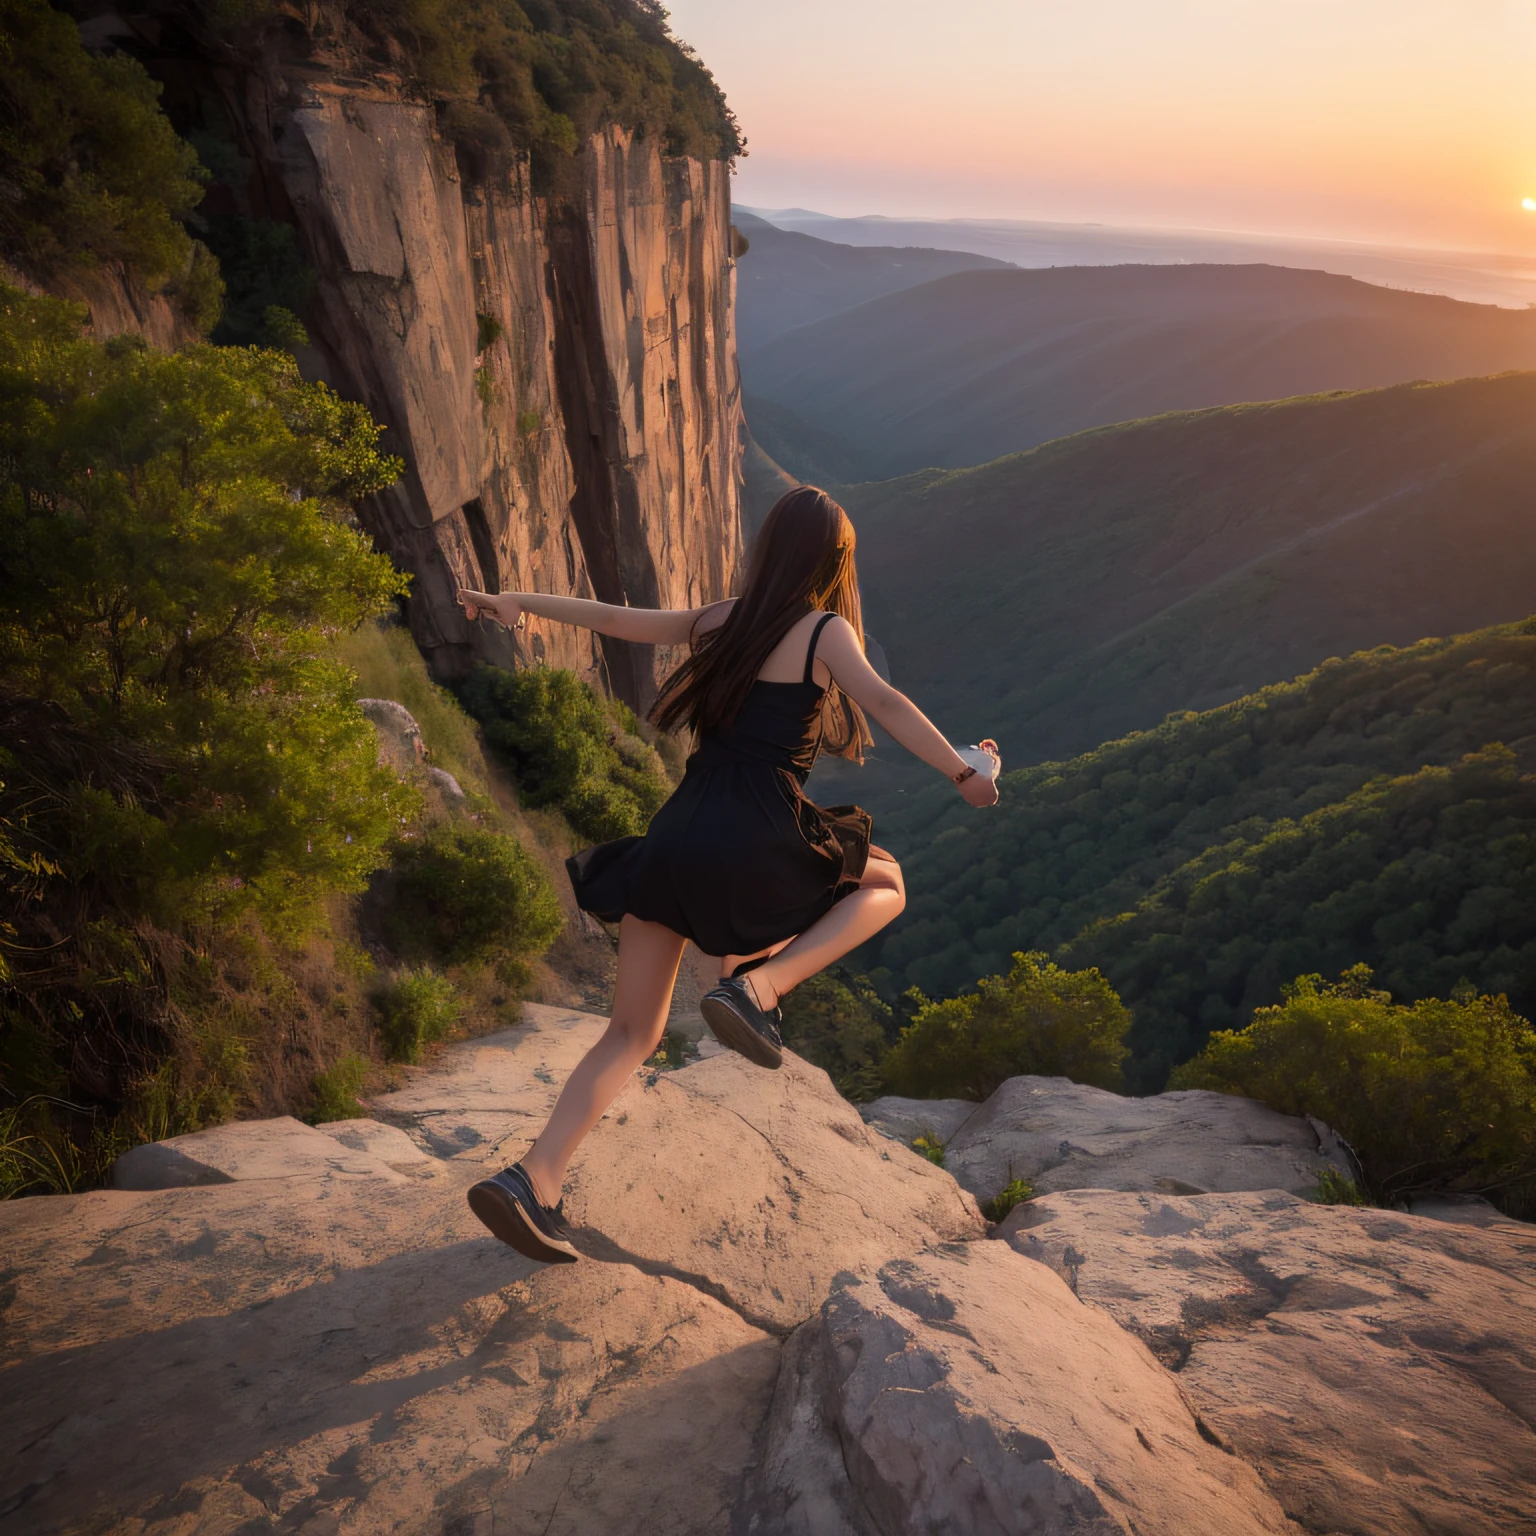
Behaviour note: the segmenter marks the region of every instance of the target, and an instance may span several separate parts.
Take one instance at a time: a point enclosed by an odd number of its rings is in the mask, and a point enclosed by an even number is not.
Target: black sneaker
[[[546,1263],[572,1263],[579,1260],[563,1216],[563,1198],[554,1208],[541,1205],[520,1162],[474,1185],[466,1194],[471,1210],[492,1234],[522,1255]]]
[[[767,1013],[758,1006],[745,982],[738,975],[723,979],[701,999],[700,1008],[706,1022],[719,1042],[762,1067],[777,1070],[782,1064],[782,1016],[778,1007]]]

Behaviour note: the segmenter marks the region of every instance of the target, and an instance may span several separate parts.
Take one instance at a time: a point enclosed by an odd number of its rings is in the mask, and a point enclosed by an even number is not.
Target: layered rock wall
[[[163,56],[152,66],[184,100],[218,98],[253,169],[245,194],[257,215],[293,223],[318,279],[304,316],[312,337],[304,365],[368,406],[407,465],[401,482],[364,511],[376,539],[415,579],[409,613],[417,641],[440,677],[459,675],[478,657],[508,664],[541,660],[596,675],[634,706],[644,708],[674,657],[534,620],[516,637],[465,624],[454,602],[455,585],[568,593],[635,605],[685,605],[724,596],[740,561],[740,396],[735,354],[728,165],[662,155],[659,141],[611,125],[583,147],[558,199],[534,195],[526,158],[466,175],[433,110],[320,16],[305,33],[296,23],[240,53],[139,18],[132,23]]]

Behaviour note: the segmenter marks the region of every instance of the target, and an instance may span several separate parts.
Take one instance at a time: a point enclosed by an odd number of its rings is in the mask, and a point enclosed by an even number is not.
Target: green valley
[[[1522,1014],[1536,1005],[1536,623],[1520,622],[1449,639],[1361,653],[1207,712],[1181,714],[1064,763],[1041,764],[1005,776],[1002,806],[982,816],[958,803],[944,785],[916,797],[881,832],[906,853],[909,908],[866,959],[887,995],[913,983],[932,995],[959,991],[1006,967],[1013,951],[1054,950],[1073,966],[1098,965],[1134,1013],[1126,1076],[1134,1091],[1151,1091],[1214,1030],[1241,1023],[1295,975],[1368,964],[1396,996],[1443,996],[1459,986],[1507,995]]]

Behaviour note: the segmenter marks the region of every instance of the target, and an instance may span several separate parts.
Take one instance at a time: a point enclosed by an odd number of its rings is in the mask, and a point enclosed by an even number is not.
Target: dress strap
[[[813,682],[812,671],[816,648],[820,635],[825,627],[836,615],[830,612],[824,614],[813,630],[807,652],[803,681],[805,683]]]

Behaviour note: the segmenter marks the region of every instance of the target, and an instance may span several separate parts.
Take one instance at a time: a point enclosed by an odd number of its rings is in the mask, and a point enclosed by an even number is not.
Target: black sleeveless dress
[[[830,614],[817,623],[809,644],[803,680],[796,683],[755,682],[733,725],[704,733],[675,792],[655,815],[646,833],[590,847],[566,861],[579,906],[604,921],[617,923],[626,913],[667,926],[712,956],[753,954],[802,932],[857,886],[870,854],[871,818],[856,806],[818,808],[802,791],[818,753],[822,689],[811,678],[816,644]]]

